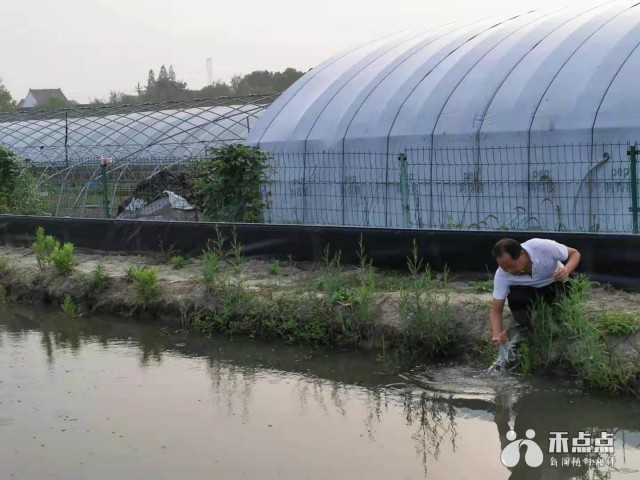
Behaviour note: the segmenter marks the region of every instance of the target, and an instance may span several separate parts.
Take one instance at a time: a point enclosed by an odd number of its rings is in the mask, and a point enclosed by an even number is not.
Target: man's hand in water
[[[492,339],[493,343],[495,347],[498,347],[506,343],[508,339],[506,331],[502,331],[498,336],[494,336]]]

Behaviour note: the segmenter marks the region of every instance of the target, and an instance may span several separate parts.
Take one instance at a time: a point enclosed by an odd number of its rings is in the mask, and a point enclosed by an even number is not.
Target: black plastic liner
[[[172,249],[185,254],[200,255],[207,246],[208,240],[216,240],[216,227],[230,241],[234,227],[247,257],[285,260],[290,255],[294,261],[321,261],[325,247],[329,246],[331,256],[340,249],[343,263],[358,264],[357,250],[361,235],[367,256],[376,267],[407,269],[407,257],[411,255],[414,238],[417,243],[419,255],[436,271],[442,271],[447,265],[452,274],[473,275],[484,278],[496,271],[496,265],[490,254],[493,244],[501,238],[508,237],[522,242],[534,237],[552,239],[579,250],[582,256],[578,272],[586,273],[595,281],[606,282],[616,287],[640,291],[640,235],[576,233],[454,231],[320,226],[170,222],[127,220],[114,220],[0,215],[0,242],[5,245],[28,246],[35,238],[36,229],[39,225],[62,242],[72,242],[77,248],[123,253],[141,253]]]

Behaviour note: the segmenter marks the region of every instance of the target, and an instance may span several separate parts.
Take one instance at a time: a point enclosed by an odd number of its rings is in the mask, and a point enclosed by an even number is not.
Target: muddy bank
[[[169,262],[169,257],[128,255],[75,251],[73,273],[61,275],[52,266],[41,269],[31,248],[0,246],[0,281],[8,297],[16,301],[49,304],[58,307],[69,294],[82,313],[111,312],[178,328],[198,327],[208,312],[225,313],[225,324],[217,325],[222,329],[240,316],[259,315],[261,309],[270,309],[272,316],[284,315],[284,300],[301,298],[303,294],[323,295],[322,284],[328,281],[325,265],[291,261],[278,263],[247,259],[237,266],[222,262],[217,275],[243,294],[231,305],[228,298],[220,298],[220,290],[206,288],[203,279],[203,262],[201,258],[190,259],[178,269]],[[490,337],[488,314],[491,297],[490,281],[465,281],[457,279],[454,271],[444,284],[440,275],[432,283],[432,298],[447,305],[454,332],[456,354],[481,355]],[[401,313],[401,297],[408,275],[377,271],[370,303],[375,307],[368,310],[367,335],[361,332],[363,325],[354,326],[355,335],[360,335],[370,348],[390,347],[407,332]],[[597,316],[607,312],[636,314],[640,309],[640,294],[621,291],[603,286],[593,286],[587,301],[587,311]],[[130,278],[129,269],[136,266],[157,267],[160,291],[151,299],[142,303]],[[640,347],[640,333],[621,338],[617,337],[610,340],[611,351],[628,361],[638,362]],[[337,321],[345,323],[345,317],[342,313],[351,306],[348,296],[334,301],[335,309],[318,311],[317,315],[340,317]],[[110,283],[98,292],[92,285],[92,278],[99,263]],[[315,317],[308,303],[300,302],[294,310],[287,310],[288,314],[302,316],[313,322]],[[356,280],[363,273],[358,267],[340,266],[340,275]],[[259,337],[264,330],[253,328],[236,332]],[[505,325],[511,325],[510,311],[505,307]],[[299,340],[282,331],[282,339]],[[309,333],[309,341],[318,339]],[[223,295],[229,296],[228,288]]]

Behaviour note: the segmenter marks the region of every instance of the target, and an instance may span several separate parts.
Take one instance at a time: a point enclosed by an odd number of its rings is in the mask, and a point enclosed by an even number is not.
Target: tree
[[[177,76],[172,64],[168,70],[164,64],[160,67],[157,79],[153,69],[149,70],[146,88],[138,88],[138,95],[129,95],[119,92],[111,92],[108,102],[110,104],[136,104],[144,102],[156,103],[171,101],[184,101],[197,98],[212,98],[226,96],[260,94],[278,94],[283,92],[305,74],[293,68],[288,68],[281,72],[273,72],[265,70],[257,70],[245,75],[235,75],[229,83],[218,81],[199,90],[190,90],[185,82],[177,80]]]
[[[242,77],[234,77],[232,80],[232,85],[236,94],[240,95],[259,94],[270,94],[281,93],[298,80],[304,73],[288,67],[284,72],[272,72],[265,70],[260,70],[254,71]]]
[[[236,93],[238,92],[239,86],[243,78],[242,76],[238,75],[234,75],[231,80],[231,88],[235,94]]]
[[[153,69],[150,69],[148,74],[147,89],[148,90],[153,88],[156,82],[155,75]]]
[[[292,68],[288,68],[281,73],[277,71],[274,75],[274,87],[277,92],[283,92],[292,85],[300,78],[305,74],[302,72]]]
[[[162,65],[157,79],[152,86],[147,88],[146,95],[146,101],[151,102],[159,102],[185,100],[189,99],[193,97],[193,92],[188,91],[186,82],[177,81],[175,71],[171,65],[168,73],[165,65]]]
[[[11,213],[21,215],[42,215],[46,211],[46,206],[35,177],[28,167],[25,161],[16,155],[12,150],[0,145],[0,213]]]
[[[211,85],[209,85],[203,88],[198,92],[198,96],[205,98],[212,98],[226,96],[232,96],[233,92],[232,88],[224,82],[218,81]]]
[[[0,78],[0,111],[6,112],[10,112],[16,109],[16,103],[8,90],[4,85]]]
[[[162,65],[160,69],[157,81],[159,82],[162,81],[168,80],[168,74],[165,65]]]
[[[112,105],[133,104],[137,104],[142,103],[142,98],[136,95],[129,95],[122,92],[111,91],[109,97],[108,104]]]
[[[68,101],[63,98],[59,97],[53,97],[43,103],[37,105],[36,110],[48,110],[66,108],[70,106]]]

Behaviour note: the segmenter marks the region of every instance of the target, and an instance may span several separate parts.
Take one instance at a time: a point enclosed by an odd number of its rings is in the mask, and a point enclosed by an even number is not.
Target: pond
[[[469,366],[448,364],[426,366],[403,373],[388,367],[394,361],[374,354],[298,347],[227,338],[204,338],[152,325],[99,316],[70,319],[55,311],[17,305],[0,305],[0,479],[286,479],[461,479],[466,478],[521,479],[640,478],[640,401],[581,392],[570,382],[518,378],[507,374],[487,376]]]

